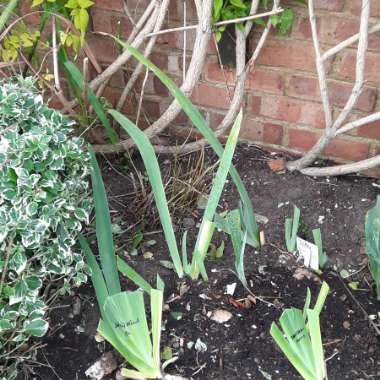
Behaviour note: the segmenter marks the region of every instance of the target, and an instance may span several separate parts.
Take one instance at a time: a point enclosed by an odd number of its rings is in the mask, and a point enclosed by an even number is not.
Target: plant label
[[[298,237],[297,238],[296,240],[297,244],[297,249],[299,253],[300,256],[303,257],[305,266],[310,268],[316,271],[319,270],[319,254],[317,245],[311,243]]]

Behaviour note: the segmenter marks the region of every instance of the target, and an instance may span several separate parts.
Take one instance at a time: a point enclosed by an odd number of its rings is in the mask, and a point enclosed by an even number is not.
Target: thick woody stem
[[[56,24],[56,20],[54,16],[53,15],[52,28],[52,40],[53,60],[53,69],[55,85],[56,90],[59,91],[61,90],[60,79],[59,69],[58,62],[58,52],[57,43]]]
[[[103,72],[90,82],[89,86],[92,90],[96,90],[102,83],[108,80],[118,71],[126,64],[131,57],[131,53],[127,50],[126,50],[115,59]],[[150,28],[151,30],[156,23],[156,20],[153,16],[147,23],[145,27],[136,37],[131,46],[137,49],[140,47],[144,40],[145,35]],[[167,8],[163,7],[161,2],[159,6],[155,5],[157,10],[159,7],[159,15],[163,15],[164,18],[166,13]]]
[[[269,34],[272,24],[269,19],[266,26],[251,57],[245,66],[246,46],[246,33],[250,31],[250,28],[246,28],[244,33],[237,28],[236,29],[236,74],[237,72],[234,95],[227,113],[215,132],[216,137],[222,136],[233,122],[234,121],[241,106],[244,94],[246,77],[257,59]],[[173,154],[174,153],[189,153],[200,149],[208,144],[207,139],[200,139],[200,140],[179,146],[154,146],[156,152]],[[279,6],[278,0],[276,0],[274,4],[274,9]]]
[[[348,174],[353,173],[358,173],[376,167],[380,165],[380,155],[370,158],[357,162],[321,168],[306,168],[301,170],[301,173],[310,176],[316,176],[314,177],[323,176],[335,176]]]
[[[140,63],[138,63],[137,67],[136,67],[124,89],[118,102],[116,108],[119,112],[123,108],[129,94],[143,70],[144,66]],[[154,47],[157,38],[155,37],[150,40],[147,45],[144,52],[144,57],[147,58],[149,57]],[[165,12],[158,14],[154,29],[156,31],[160,30],[164,21],[166,10]],[[169,0],[164,0],[162,6],[162,10],[168,8],[169,4]]]
[[[244,32],[235,27],[236,35],[236,64],[237,82],[236,80],[234,95],[226,115],[221,123],[215,131],[217,137],[221,136],[232,123],[240,109],[244,93],[245,81],[247,74],[245,66],[246,41]],[[209,143],[206,138],[180,146],[174,146],[170,147],[164,146],[155,146],[156,152],[165,153],[186,153],[196,151]],[[226,97],[228,97],[228,88],[226,91]]]
[[[207,49],[211,33],[211,17],[213,0],[204,0],[202,11],[202,16],[200,20],[193,49],[194,53],[186,74],[186,79],[180,88],[185,95],[190,96],[195,86],[198,81],[202,71],[207,53]],[[157,121],[154,122],[151,126],[144,130],[145,134],[150,138],[161,132],[177,117],[181,110],[180,104],[174,99],[170,105]],[[98,145],[94,147],[97,152],[108,153],[119,152],[124,150],[128,150],[134,145],[133,140],[129,139],[112,146],[108,145]]]
[[[300,159],[287,164],[288,170],[300,170],[305,168],[311,164],[322,152],[329,143],[336,135],[338,130],[345,122],[356,103],[362,91],[364,81],[365,59],[366,52],[368,45],[368,29],[370,10],[370,1],[363,0],[362,7],[358,49],[357,51],[356,72],[356,77],[354,86],[351,94],[343,109],[334,122],[330,118],[330,107],[328,102],[327,81],[322,57],[320,53],[318,36],[316,27],[316,23],[314,11],[314,0],[309,0],[309,15],[313,33],[312,34],[314,44],[316,51],[316,60],[318,75],[320,83],[321,95],[324,107],[326,124],[325,129],[322,135],[315,145]]]

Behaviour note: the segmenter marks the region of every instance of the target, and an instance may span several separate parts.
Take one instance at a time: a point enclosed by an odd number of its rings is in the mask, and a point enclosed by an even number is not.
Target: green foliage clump
[[[217,23],[217,22],[237,19],[246,17],[250,15],[252,0],[215,0],[213,6],[213,23]],[[289,31],[293,24],[294,18],[294,13],[292,9],[286,8],[279,14],[274,14],[269,17],[273,26],[277,31],[278,35],[284,35]],[[216,28],[215,33],[215,39],[219,42],[222,36],[222,34],[226,29],[226,25],[223,25]],[[260,0],[260,10],[267,11],[273,6],[269,0]],[[256,18],[251,21],[255,24],[265,27],[267,22],[262,18]],[[235,24],[243,32],[246,25],[242,22]],[[301,3],[305,2],[302,0],[297,0]]]
[[[48,324],[44,317],[47,306],[43,294],[44,286],[54,281],[52,288],[63,294],[69,290],[71,286],[78,286],[87,280],[85,265],[81,254],[73,247],[84,223],[88,223],[91,206],[87,176],[89,172],[89,155],[83,149],[83,139],[71,136],[73,123],[57,111],[47,107],[36,90],[32,79],[18,79],[12,78],[0,82],[0,379],[15,379],[18,360],[18,351],[21,347],[24,351],[30,338],[43,336],[47,330]],[[23,357],[29,356],[24,352]]]

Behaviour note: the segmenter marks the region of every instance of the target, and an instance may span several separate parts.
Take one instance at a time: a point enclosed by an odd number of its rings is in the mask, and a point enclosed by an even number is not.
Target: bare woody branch
[[[300,170],[304,173],[306,167],[313,163],[315,159],[319,156],[332,139],[336,137],[339,133],[340,128],[343,126],[358,100],[362,92],[364,81],[365,63],[366,53],[368,46],[369,23],[370,11],[370,1],[366,0],[362,0],[362,5],[360,25],[359,40],[356,62],[356,76],[354,85],[351,93],[342,111],[341,111],[334,122],[332,119],[331,110],[329,103],[329,98],[326,75],[323,56],[321,55],[317,31],[316,20],[314,10],[314,0],[309,0],[309,14],[312,31],[312,36],[314,44],[316,56],[316,64],[320,86],[321,96],[325,114],[325,128],[323,134],[314,146],[301,159],[288,163],[287,167],[291,170]],[[350,130],[353,124],[350,125]]]

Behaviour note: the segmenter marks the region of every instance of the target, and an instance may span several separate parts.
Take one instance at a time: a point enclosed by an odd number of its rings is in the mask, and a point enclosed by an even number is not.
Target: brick
[[[317,99],[319,95],[319,87],[317,78],[313,77],[308,77],[300,75],[292,75],[289,80],[289,82],[286,90],[286,94],[291,96],[298,97],[303,97],[309,99]]]
[[[111,13],[100,9],[91,9],[91,18],[94,32],[101,32],[112,33],[111,18]]]
[[[227,89],[206,84],[199,83],[195,88],[191,97],[191,100],[195,103],[206,107],[210,107],[222,109],[228,109],[229,107],[230,101]]]
[[[181,111],[178,116],[174,119],[173,124],[177,126],[181,125],[187,125],[189,122],[189,120],[186,114],[182,111]]]
[[[117,89],[112,87],[106,87],[103,93],[103,95],[112,106],[112,107],[116,107],[117,103],[120,98],[122,91],[121,89]]]
[[[380,83],[380,73],[379,66],[380,54],[367,53],[366,57],[365,78],[368,81],[373,82]],[[337,74],[350,79],[355,79],[355,74],[356,54],[353,52],[345,52],[343,56],[337,70]]]
[[[362,2],[362,0],[351,0],[351,2],[350,11],[355,15],[359,16],[361,12]],[[374,17],[380,17],[380,2],[376,1],[371,1],[371,16]]]
[[[324,128],[324,115],[322,105],[318,103],[309,102],[287,97],[274,97],[266,96],[261,98],[260,102],[260,106],[258,106],[258,99],[251,99],[252,108],[253,112],[257,113],[263,116],[269,117],[273,119],[290,122],[291,123],[304,124],[318,128]],[[259,107],[259,112],[254,112],[258,109]]]
[[[209,115],[209,124],[210,128],[214,130],[218,128],[222,122],[225,116],[225,114],[216,113],[214,112],[210,112]]]
[[[281,145],[283,137],[283,127],[280,125],[262,121],[262,120],[249,116],[244,119],[240,135],[240,138],[250,141],[263,142],[268,144],[277,145]]]
[[[168,33],[168,40],[169,46],[174,48],[183,50],[184,42],[184,33]],[[196,30],[188,30],[186,34],[186,44],[187,50],[191,50],[194,45],[196,37]]]
[[[20,15],[23,16],[27,14],[29,14],[35,10],[37,9],[31,9],[31,2],[27,0],[22,0],[19,6]],[[32,14],[22,20],[27,24],[30,25],[36,25],[40,22],[41,16],[41,14]]]
[[[319,134],[311,131],[299,129],[291,128],[288,131],[288,147],[299,150],[306,151],[310,150],[315,144],[319,138]]]
[[[112,87],[124,89],[126,82],[126,78],[125,74],[122,70],[118,70],[111,78],[109,82],[109,86]]]
[[[267,41],[257,61],[258,64],[269,65],[267,66],[283,67],[290,69],[315,72],[314,49],[311,42],[304,42],[289,40],[276,40],[272,39]]]
[[[240,135],[239,137],[242,139],[254,142],[262,142],[262,122],[254,118],[250,117],[245,117],[241,128]]]
[[[339,12],[342,11],[345,3],[345,0],[319,0],[315,1],[315,8],[317,9],[321,9],[326,10]]]
[[[367,177],[378,178],[380,177],[380,167],[374,167],[376,168],[369,169],[362,172],[360,174]]]
[[[121,15],[114,15],[107,11],[97,9],[93,9],[91,18],[93,23],[93,30],[97,32],[104,32],[109,33],[113,35],[121,35],[122,38],[125,39],[129,36],[133,28],[133,26],[128,17]]]
[[[359,32],[359,21],[355,19],[355,20],[343,18],[327,17],[322,17],[321,34],[321,42],[331,44],[336,44],[346,39]]]
[[[142,111],[141,115],[144,116],[144,112],[148,118],[158,118],[160,115],[160,106],[158,102],[156,101],[145,99],[144,99],[142,103],[141,109]]]
[[[305,16],[301,15],[297,15],[295,18],[294,24],[292,32],[292,36],[302,39],[306,39],[310,40],[312,37],[311,25],[310,24],[309,17],[305,15]],[[321,27],[321,17],[317,16],[316,15],[317,24],[317,28],[318,32],[320,31]]]
[[[342,41],[358,33],[360,29],[360,19],[355,19],[339,18],[332,16],[323,16],[321,19],[321,24],[319,28],[320,42],[328,44],[337,44]],[[369,41],[368,50],[378,50],[380,47],[380,43],[379,39],[380,33],[377,33],[369,35]],[[352,47],[357,47],[357,44],[353,44]]]
[[[173,20],[179,21],[183,22],[184,14],[184,3],[186,3],[186,12],[188,23],[191,20],[195,22],[198,20],[197,15],[196,9],[194,1],[186,1],[188,2],[180,1],[172,1],[170,2],[169,11],[169,17]]]
[[[262,127],[263,138],[263,142],[277,145],[281,145],[283,136],[283,128],[281,125],[269,123],[264,123]]]
[[[251,72],[249,74],[247,80],[247,88],[255,91],[259,91],[277,94],[283,94],[284,88],[284,79],[280,72],[272,70],[261,68],[256,68]]]
[[[380,32],[376,32],[378,33],[373,33],[369,35],[368,44],[368,50],[372,50],[376,51],[380,50]]]
[[[109,38],[105,36],[93,35],[89,34],[86,39],[90,46],[97,59],[101,63],[111,63],[117,58],[118,54],[118,50],[114,42]]]
[[[249,73],[246,79],[246,88],[251,90],[279,94],[283,94],[284,82],[283,77],[278,71],[270,70],[263,68],[256,68],[251,72]],[[214,61],[207,63],[205,76],[208,81],[221,83],[225,84],[226,82],[230,85],[234,85],[236,78],[236,71],[228,68],[222,69],[218,63]]]
[[[111,11],[115,11],[124,12],[124,0],[94,0],[94,5],[95,7]]]
[[[369,143],[363,142],[341,138],[334,138],[326,148],[323,153],[324,155],[332,157],[341,158],[352,161],[358,161],[367,158],[369,149]]]
[[[251,99],[251,109],[254,114],[260,114],[261,107],[262,101],[262,97],[260,96],[252,96]]]
[[[366,137],[368,138],[380,140],[380,121],[376,121],[371,123],[370,123],[357,129],[357,135],[361,137]]]
[[[353,85],[334,81],[329,81],[328,86],[331,103],[339,107],[344,107],[351,94]],[[375,105],[377,94],[376,89],[366,87],[363,90],[354,109],[365,111],[372,111]]]
[[[317,16],[317,29],[320,42],[322,43],[335,45],[344,40],[359,32],[360,23],[358,19],[353,19],[326,15],[321,16]],[[309,17],[300,15],[296,18],[292,36],[299,39],[311,40],[312,36]],[[369,50],[378,50],[380,47],[380,43],[379,39],[380,33],[376,33],[369,36]]]
[[[159,78],[155,77],[153,79],[154,90],[157,95],[160,95],[166,97],[169,95],[169,92],[165,85],[163,84]]]
[[[208,62],[207,62],[205,70],[205,79],[211,82],[216,82],[225,84],[226,82],[229,84],[234,84],[236,79],[236,71],[232,69],[228,68],[226,68],[222,69],[218,62],[214,59]]]
[[[177,59],[177,66],[182,76],[183,68],[183,54],[181,54],[176,57]],[[187,55],[186,58],[186,70],[187,70],[190,64],[191,60],[191,55]]]
[[[320,95],[318,79],[314,77],[308,77],[297,75],[293,75],[290,80],[286,91],[287,95],[320,101]],[[343,108],[351,93],[353,85],[351,83],[347,83],[330,80],[328,83],[328,87],[331,104]],[[365,111],[372,111],[375,105],[377,94],[377,90],[373,88],[365,87],[354,109]]]
[[[166,71],[168,68],[168,58],[167,54],[158,52],[154,52],[150,55],[149,59],[159,68],[164,71]]]
[[[132,14],[140,12],[145,10],[151,2],[151,0],[127,0],[128,7]],[[105,2],[109,0],[104,1],[104,0],[100,0],[101,2]],[[126,0],[123,0],[121,1],[126,2]],[[123,9],[123,14],[124,12],[124,7]],[[169,5],[172,6],[172,5],[173,4]]]

